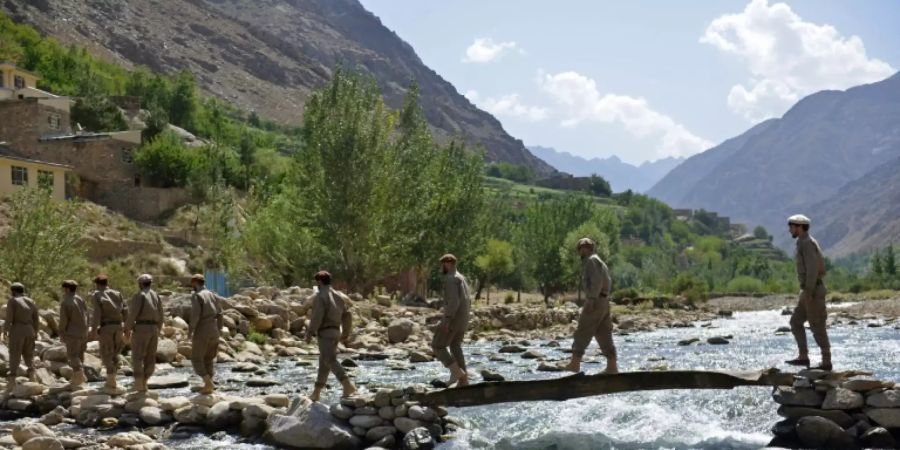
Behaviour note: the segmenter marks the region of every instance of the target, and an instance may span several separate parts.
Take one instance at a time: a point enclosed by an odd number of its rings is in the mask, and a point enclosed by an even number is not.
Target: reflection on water
[[[451,414],[467,421],[468,428],[453,441],[442,445],[441,449],[495,448],[500,449],[664,449],[758,449],[770,440],[769,427],[779,419],[768,388],[744,387],[731,390],[656,391],[617,394],[558,402],[540,402],[451,409]],[[781,362],[792,357],[795,348],[790,334],[776,335],[775,329],[787,325],[788,318],[776,311],[739,313],[690,328],[673,329],[616,337],[622,370],[655,368],[752,370],[773,367],[787,368]],[[879,378],[900,380],[900,369],[893,364],[900,355],[897,330],[891,327],[871,328],[859,325],[831,327],[830,332],[836,369],[859,369],[872,371]],[[519,355],[502,355],[508,362],[488,362],[500,344],[480,342],[469,345],[466,350],[470,358],[469,370],[476,380],[481,369],[489,367],[511,380],[551,378],[562,374],[535,372],[538,361],[521,359]],[[384,361],[362,361],[356,370],[361,384],[398,386],[426,382],[446,375],[438,363],[417,364],[409,371],[391,370]],[[270,376],[283,382],[284,386],[262,389],[241,389],[242,393],[258,395],[265,392],[304,392],[312,385],[313,367],[298,367],[291,361],[283,360],[270,366]],[[217,441],[204,436],[196,436],[186,441],[168,441],[175,448],[227,448],[258,449],[269,448],[261,445],[237,444],[233,436]],[[531,344],[550,359],[567,359],[563,351],[572,341],[562,341],[562,349],[545,347],[536,341]],[[603,361],[590,355],[597,349],[592,345],[584,368],[590,373],[601,370]],[[730,345],[707,345],[706,337],[733,335]],[[679,346],[677,341],[694,337],[701,338],[701,345]],[[229,385],[236,388],[243,377],[227,374],[233,380]],[[335,401],[339,389],[330,389],[328,401]],[[188,394],[185,389],[163,394],[175,393]],[[813,359],[818,355],[813,344]]]

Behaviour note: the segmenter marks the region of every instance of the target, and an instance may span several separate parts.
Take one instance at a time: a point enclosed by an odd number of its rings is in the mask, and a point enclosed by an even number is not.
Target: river
[[[617,394],[557,402],[540,402],[451,409],[451,414],[464,420],[468,427],[456,439],[440,446],[441,450],[458,449],[574,450],[589,449],[753,449],[763,448],[770,438],[769,428],[779,419],[768,388],[744,387],[731,390],[656,391]],[[794,356],[795,348],[791,334],[775,334],[777,328],[787,325],[788,318],[778,311],[736,312],[733,317],[698,323],[691,328],[666,329],[616,337],[622,370],[661,368],[754,370],[772,367],[788,368],[781,362]],[[900,380],[898,330],[891,326],[872,328],[859,325],[834,325],[830,330],[836,370],[855,369],[872,371],[877,378]],[[536,372],[537,361],[523,359],[517,354],[500,355],[509,362],[488,361],[501,344],[496,342],[476,342],[468,345],[466,351],[473,380],[479,380],[481,368],[490,368],[513,380],[559,377],[559,373]],[[305,392],[312,383],[313,368],[300,366],[287,358],[269,365],[269,376],[283,382],[282,386],[267,388],[243,388],[243,381],[250,377],[230,373],[227,365],[220,365],[219,373],[231,380],[223,384],[225,389],[247,394]],[[392,370],[385,361],[360,361],[356,372],[359,383],[402,385],[427,382],[446,375],[438,363],[415,364],[413,370]],[[215,439],[202,435],[180,440],[168,439],[162,442],[175,448],[198,449],[222,448],[252,450],[271,448],[263,445],[238,444],[236,437],[220,435]],[[545,342],[532,342],[531,346],[553,359],[568,359],[563,351],[572,341],[563,339],[559,348],[547,347]],[[602,361],[593,342],[583,367],[589,374],[602,370]],[[733,335],[728,345],[712,345],[705,343],[708,337]],[[190,395],[189,389],[163,390],[161,395]],[[679,347],[677,341],[697,337],[702,343]],[[326,401],[336,401],[339,389],[330,389]],[[810,336],[813,360],[817,360],[818,352]]]

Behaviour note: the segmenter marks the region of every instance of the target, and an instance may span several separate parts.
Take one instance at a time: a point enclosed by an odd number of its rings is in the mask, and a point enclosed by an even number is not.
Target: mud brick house
[[[19,158],[64,166],[71,168],[67,194],[87,199],[138,220],[154,220],[162,213],[188,202],[189,196],[185,190],[145,187],[133,162],[133,154],[141,144],[141,130],[114,132],[89,132],[73,131],[70,116],[71,99],[42,91],[35,87],[38,76],[18,69],[12,63],[0,63],[4,89],[0,87],[0,141],[5,141],[10,153]]]

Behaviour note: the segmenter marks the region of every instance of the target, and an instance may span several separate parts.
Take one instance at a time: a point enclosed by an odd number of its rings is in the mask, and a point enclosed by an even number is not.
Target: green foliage
[[[63,279],[81,279],[87,268],[82,240],[86,226],[77,216],[78,203],[55,201],[47,189],[26,188],[17,191],[10,196],[8,215],[10,223],[14,224],[0,242],[0,251],[4,257],[0,259],[0,273],[5,280],[22,282],[36,300],[46,307],[49,300],[58,298],[59,285]]]
[[[641,296],[638,290],[634,288],[622,288],[620,289],[614,290],[611,294],[612,299],[616,300],[631,299],[635,299]]]
[[[475,262],[475,266],[479,269],[479,273],[483,275],[484,283],[489,286],[491,282],[505,276],[511,274],[515,270],[513,252],[513,247],[509,242],[493,239],[487,240],[485,253],[476,257]]]
[[[613,194],[612,189],[608,181],[602,177],[595,174],[591,176],[589,190],[593,194],[599,196],[605,197],[609,197]]]
[[[753,229],[753,234],[757,239],[770,240],[771,238],[766,229],[762,226],[758,226]]]
[[[128,129],[128,124],[123,116],[117,106],[104,96],[89,96],[77,99],[71,110],[71,119],[72,125],[78,124],[82,126],[85,130],[98,132],[103,131],[123,131]]]
[[[488,176],[505,179],[520,183],[529,183],[535,180],[535,176],[534,172],[530,167],[501,161],[487,165],[486,172]]]
[[[196,169],[198,162],[197,157],[193,150],[186,147],[178,136],[171,132],[165,132],[160,134],[150,142],[144,145],[135,153],[134,160],[146,183],[151,186],[162,187],[182,187],[186,186],[192,173]]]
[[[706,281],[688,272],[682,272],[676,276],[672,283],[670,291],[674,294],[684,296],[690,302],[695,303],[705,301],[708,297],[709,288]]]
[[[268,339],[266,335],[262,333],[258,332],[254,330],[255,331],[251,331],[247,337],[247,341],[251,342],[257,345],[261,346],[266,344]]]
[[[726,292],[731,293],[749,293],[751,294],[767,292],[768,290],[764,283],[759,279],[748,276],[740,276],[729,281],[725,289]]]

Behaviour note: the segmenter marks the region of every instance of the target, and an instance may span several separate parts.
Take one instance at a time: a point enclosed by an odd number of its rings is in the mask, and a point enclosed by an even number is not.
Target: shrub
[[[163,132],[149,143],[142,146],[135,154],[135,163],[140,170],[149,185],[156,187],[185,187],[196,164],[196,157],[192,151],[185,146],[177,135],[171,132]]]
[[[762,281],[753,277],[747,276],[738,276],[730,281],[726,286],[726,291],[730,293],[762,293],[766,291],[766,287]]]
[[[515,303],[516,299],[515,295],[511,292],[509,292],[505,295],[504,302],[506,304],[510,304]]]
[[[690,303],[695,303],[707,300],[709,288],[706,281],[688,272],[682,272],[673,280],[671,290],[674,294],[684,296]]]
[[[633,299],[638,298],[641,294],[634,288],[623,288],[615,291],[611,294],[612,299],[618,301],[626,298]]]
[[[256,331],[251,331],[249,335],[247,336],[247,340],[254,343],[258,345],[264,345],[267,341],[267,337],[263,334]]]

